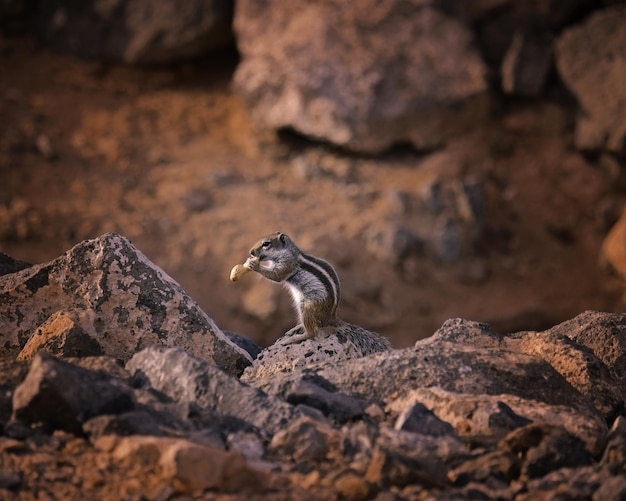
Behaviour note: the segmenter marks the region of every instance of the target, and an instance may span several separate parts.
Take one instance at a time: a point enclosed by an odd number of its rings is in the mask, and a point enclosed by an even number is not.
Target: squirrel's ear
[[[285,234],[281,232],[277,232],[277,236],[282,243],[285,243],[286,239],[286,235]]]

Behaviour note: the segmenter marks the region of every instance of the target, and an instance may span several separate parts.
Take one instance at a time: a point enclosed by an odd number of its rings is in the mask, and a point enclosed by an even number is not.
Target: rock
[[[178,346],[215,364],[229,373],[238,375],[252,359],[248,352],[233,343],[183,290],[176,282],[150,261],[125,238],[117,234],[109,233],[95,239],[84,241],[53,261],[0,277],[0,315],[4,320],[0,326],[0,344],[23,348],[37,328],[57,311],[78,312],[82,329],[97,341],[107,355],[126,361],[136,352],[147,346]]]
[[[17,471],[2,471],[0,474],[0,489],[5,490],[9,490],[18,491],[22,483],[22,474]]]
[[[481,440],[498,440],[511,429],[536,419],[560,422],[571,433],[581,438],[593,453],[599,453],[607,430],[604,419],[593,406],[548,364],[540,358],[495,348],[475,348],[462,344],[442,342],[435,337],[419,341],[416,349],[395,350],[337,364],[329,364],[310,370],[333,384],[341,391],[362,399],[393,404],[392,409],[398,414],[415,402],[421,402],[443,420],[452,424],[458,433],[463,434],[468,422],[472,424],[466,434]],[[286,381],[297,376],[283,375]]]
[[[549,33],[538,30],[529,30],[524,32],[520,31],[516,33],[503,61],[501,70],[502,76],[502,86],[505,93],[529,97],[539,96],[545,84],[552,66],[552,38]]]
[[[303,418],[290,423],[287,428],[276,433],[269,444],[268,452],[275,457],[288,458],[297,463],[317,463],[324,460],[329,452],[329,441],[334,441],[338,443],[338,433],[333,431],[331,428],[318,422],[314,421],[309,418]]]
[[[533,424],[518,429],[512,432],[500,442],[499,448],[517,455],[523,457],[521,471],[520,471],[522,479],[540,478],[555,470],[562,468],[588,465],[592,463],[592,456],[586,449],[584,443],[578,438],[555,426],[537,425]]]
[[[603,481],[599,487],[593,494],[592,501],[618,501],[626,499],[626,478],[623,476],[614,476]]]
[[[97,416],[85,422],[82,427],[85,434],[89,437],[92,442],[105,435],[127,436],[136,435],[142,435],[161,436],[171,434],[172,430],[166,429],[152,413],[141,410],[137,410],[114,415],[109,414]]]
[[[1,252],[0,253],[0,276],[17,272],[32,266],[31,264],[15,259]]]
[[[563,427],[567,431],[581,438],[590,450],[597,454],[602,450],[606,433],[606,425],[603,419],[595,412],[563,405],[553,405],[505,394],[495,395],[474,395],[447,391],[435,387],[413,390],[406,396],[389,402],[388,411],[396,412],[413,402],[420,402],[432,410],[438,418],[452,425],[460,437],[476,446],[491,447],[511,431],[534,422]]]
[[[585,399],[576,391],[550,366],[539,358],[503,350],[476,348],[436,342],[426,339],[419,342],[417,349],[402,349],[382,354],[377,354],[357,360],[348,360],[336,366],[327,365],[314,372],[337,386],[340,390],[363,398],[383,401],[394,394],[399,398],[408,394],[417,387],[421,389],[435,387],[448,391],[478,395],[493,395],[508,394],[553,405],[571,406],[595,412]]]
[[[398,265],[411,256],[419,256],[424,254],[424,242],[420,240],[417,236],[407,229],[391,224],[385,224],[378,228],[374,228],[366,234],[366,249],[372,254],[378,258],[390,262],[395,265]]]
[[[253,360],[257,357],[262,350],[262,347],[250,339],[237,333],[232,332],[228,331],[222,331],[228,338],[228,339],[247,352]]]
[[[575,141],[577,148],[585,150],[596,150],[603,149],[623,155],[626,151],[626,88],[623,83],[626,78],[626,57],[624,51],[626,44],[626,31],[622,28],[626,22],[626,5],[616,5],[592,14],[584,23],[566,30],[558,39],[555,46],[557,68],[565,84],[576,97],[581,108],[576,127]]]
[[[61,429],[77,434],[82,434],[82,424],[94,416],[105,414],[117,414],[132,410],[136,405],[132,390],[118,380],[104,373],[84,369],[43,354],[37,354],[34,358],[26,378],[15,390],[13,396],[13,418],[28,423],[42,422],[56,429]]]
[[[226,443],[227,443],[229,450],[239,453],[249,461],[260,461],[265,454],[265,448],[263,443],[257,435],[253,433],[242,431],[238,431],[228,435]]]
[[[398,417],[393,429],[419,433],[427,435],[437,436],[450,435],[455,435],[454,428],[448,423],[441,420],[433,413],[421,403],[416,402],[405,409]]]
[[[564,335],[580,345],[587,348],[607,366],[612,377],[622,391],[623,399],[626,399],[626,315],[621,313],[606,313],[594,311],[587,311],[574,318],[564,322],[550,329],[552,333]]]
[[[360,4],[333,2],[327,0],[291,2],[287,5],[275,0],[266,1],[263,5],[247,0],[237,2],[234,23],[238,47],[243,57],[234,77],[235,88],[243,98],[254,120],[263,126],[274,129],[289,128],[308,136],[361,152],[379,152],[398,142],[410,142],[418,149],[433,149],[469,128],[487,112],[485,66],[473,45],[472,32],[462,23],[425,2],[401,3],[390,0]]]
[[[314,374],[310,374],[305,371],[296,375],[296,379],[285,381],[279,378],[269,378],[258,380],[250,380],[249,384],[260,389],[266,393],[276,396],[293,405],[303,405],[317,409],[330,418],[340,422],[344,422],[364,416],[367,402],[338,391],[334,385]]]
[[[257,386],[262,386],[265,381],[283,373],[315,366],[322,363],[331,361],[335,363],[351,359],[359,358],[369,354],[388,350],[391,346],[389,341],[385,338],[356,325],[337,320],[335,324],[329,326],[325,336],[319,336],[313,339],[306,339],[297,343],[284,344],[292,336],[303,334],[303,326],[299,325],[293,328],[271,345],[263,350],[245,371],[241,378],[244,382]]]
[[[526,492],[518,494],[515,498],[516,501],[529,501],[555,499],[571,499],[576,500],[591,499],[601,486],[614,477],[609,470],[595,466],[583,466],[576,468],[562,468],[552,472],[542,478],[534,479],[525,484]]]
[[[334,490],[339,494],[340,498],[349,501],[364,501],[372,498],[372,490],[368,482],[361,476],[352,470],[348,470],[341,473],[338,477],[334,479],[333,486]]]
[[[610,420],[622,409],[624,400],[620,384],[612,376],[608,367],[588,348],[575,342],[558,326],[543,332],[522,332],[505,336],[499,335],[487,325],[458,319],[450,319],[433,335],[433,341],[444,341],[490,348],[494,347],[541,357],[566,379],[571,385],[589,399],[604,416]]]
[[[403,487],[409,484],[418,484],[425,487],[442,487],[447,485],[448,481],[446,477],[447,469],[445,462],[453,458],[457,459],[468,453],[459,441],[446,437],[432,437],[425,435],[392,430],[383,427],[374,449],[365,477],[368,482],[380,486],[390,486]]]
[[[623,469],[626,464],[626,418],[623,416],[619,416],[613,424],[607,438],[607,444],[604,451],[602,459],[602,464],[611,464],[620,466]]]
[[[602,244],[601,253],[601,259],[610,266],[623,281],[626,281],[626,210],[624,210],[619,218],[609,231]]]
[[[178,492],[189,494],[207,489],[217,490],[223,492],[239,492],[251,489],[262,491],[265,481],[258,471],[252,469],[241,456],[218,449],[196,444],[183,439],[158,437],[146,437],[136,436],[123,438],[112,452],[113,458],[123,464],[142,464],[146,468],[153,470],[159,468],[160,475],[169,480]]]
[[[37,3],[36,31],[42,42],[49,47],[83,57],[136,64],[168,63],[197,57],[232,42],[230,26],[232,3],[226,0],[194,0],[180,4],[172,0],[140,1],[129,3],[117,0],[110,2],[83,2],[77,4],[64,0],[45,0]]]
[[[619,384],[613,379],[607,366],[590,350],[576,343],[567,337],[549,330],[541,333],[528,332],[514,335],[507,339],[505,344],[509,348],[526,354],[539,356],[548,362],[576,389],[590,401],[607,420],[612,420],[623,408],[623,400],[622,391]]]
[[[214,366],[179,349],[174,348],[162,349],[151,347],[136,354],[126,365],[126,369],[137,377],[149,383],[152,388],[166,395],[176,402],[191,403],[201,408],[210,410],[222,415],[251,424],[263,432],[272,435],[285,427],[288,422],[300,416],[300,413],[288,404],[265,394],[240,382]]]
[[[97,356],[102,354],[102,349],[98,341],[88,334],[86,330],[81,327],[81,322],[88,322],[79,311],[73,312],[57,311],[50,316],[29,338],[25,346],[18,355],[17,360],[30,360],[38,352],[42,351],[56,356],[67,357]]]
[[[448,477],[453,484],[459,486],[467,485],[471,482],[485,483],[494,479],[508,484],[513,480],[519,478],[521,463],[517,456],[509,451],[496,450],[479,456],[464,462],[459,466],[449,472]]]

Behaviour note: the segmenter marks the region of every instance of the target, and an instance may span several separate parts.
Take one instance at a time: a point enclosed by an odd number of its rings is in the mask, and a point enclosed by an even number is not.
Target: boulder
[[[626,5],[616,5],[594,13],[583,23],[566,30],[558,39],[555,46],[556,63],[559,73],[565,84],[576,97],[580,106],[580,113],[577,121],[575,138],[576,146],[584,150],[596,150],[605,149],[613,153],[622,154],[626,153],[626,87],[623,83],[626,79],[626,32],[623,28],[626,22]]]
[[[173,279],[151,262],[125,238],[111,232],[95,239],[82,242],[58,258],[48,263],[33,266],[18,272],[0,277],[0,315],[4,320],[0,326],[0,344],[24,348],[38,328],[58,312],[72,312],[80,318],[79,327],[95,340],[105,354],[126,361],[136,352],[147,346],[178,346],[213,363],[231,374],[238,374],[253,360],[249,353],[230,340]]]
[[[558,372],[577,390],[582,394],[610,421],[622,410],[624,399],[621,381],[614,378],[609,367],[590,348],[578,343],[567,334],[568,328],[560,325],[543,332],[521,332],[504,336],[497,333],[486,324],[458,319],[450,319],[431,337],[429,343],[448,342],[467,344],[477,347],[498,348],[540,357],[548,363]]]
[[[234,25],[238,47],[242,57],[234,77],[234,87],[242,97],[253,119],[262,126],[273,129],[292,129],[302,134],[360,152],[380,152],[397,143],[412,143],[417,149],[431,149],[470,129],[487,111],[485,66],[473,43],[472,32],[463,22],[433,7],[429,1],[407,2],[385,1],[343,2],[328,0],[283,2],[271,0],[261,3],[251,0],[236,2]]]
[[[13,396],[13,418],[28,423],[44,423],[55,429],[67,430],[76,434],[82,434],[82,424],[93,417],[104,414],[117,414],[133,410],[136,406],[132,389],[113,377],[103,372],[92,371],[67,363],[45,354],[37,354],[25,379],[15,390]]]
[[[290,337],[304,334],[303,328],[301,324],[293,328],[271,345],[263,350],[244,372],[241,378],[244,382],[257,386],[261,380],[269,381],[280,374],[298,369],[305,369],[331,360],[336,363],[346,360],[363,357],[367,354],[389,350],[391,346],[389,341],[385,338],[356,325],[338,320],[333,325],[326,328],[332,332],[296,343],[289,343]]]
[[[594,311],[587,311],[574,318],[564,322],[552,328],[551,332],[566,336],[581,346],[586,347],[607,366],[611,376],[622,393],[622,398],[626,401],[626,314],[620,313],[609,313]]]
[[[242,383],[216,367],[177,348],[161,349],[151,346],[138,353],[127,363],[126,368],[129,372],[150,385],[154,389],[166,395],[176,402],[191,403],[197,406],[254,426],[268,435],[272,435],[284,427],[287,423],[301,414],[289,404]]]
[[[112,452],[113,459],[124,464],[141,464],[153,471],[157,472],[166,480],[171,482],[177,492],[187,494],[210,489],[225,492],[258,491],[263,489],[266,477],[256,470],[250,467],[242,456],[216,448],[204,446],[179,438],[133,436],[122,439]]]
[[[599,453],[607,430],[605,419],[592,404],[576,390],[551,366],[541,358],[499,348],[482,348],[431,338],[416,342],[416,348],[379,353],[362,358],[324,364],[306,370],[331,383],[340,391],[367,401],[387,404],[391,416],[398,416],[410,406],[421,403],[434,412],[437,417],[451,424],[456,432],[480,443],[494,443],[510,431],[531,421],[559,423],[582,440],[593,453]],[[299,371],[276,376],[276,385],[287,385],[300,378]]]
[[[194,58],[232,42],[232,34],[230,26],[233,6],[230,0],[192,0],[181,3],[171,0],[142,0],[127,2],[116,0],[105,2],[94,1],[74,2],[66,0],[43,0],[37,3],[36,22],[36,32],[42,42],[49,47],[83,57],[107,61],[141,64],[167,63]]]

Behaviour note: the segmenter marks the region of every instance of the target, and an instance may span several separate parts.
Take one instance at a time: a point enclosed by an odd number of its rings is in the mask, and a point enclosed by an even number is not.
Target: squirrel
[[[325,334],[335,334],[341,339],[350,339],[364,354],[391,349],[391,345],[387,339],[360,327],[340,320],[337,315],[341,294],[339,277],[334,268],[326,261],[303,253],[287,235],[281,232],[262,237],[250,250],[249,256],[243,266],[237,265],[231,274],[231,280],[236,280],[244,271],[254,271],[271,281],[282,283],[288,288],[298,315],[299,324],[288,332],[281,344],[292,344],[319,337]]]

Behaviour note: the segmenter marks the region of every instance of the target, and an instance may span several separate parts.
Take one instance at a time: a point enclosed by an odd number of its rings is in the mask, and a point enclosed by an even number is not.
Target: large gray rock
[[[239,375],[251,361],[249,353],[231,341],[172,278],[151,262],[124,237],[111,233],[92,240],[84,241],[53,261],[27,268],[19,272],[0,277],[0,341],[1,345],[24,347],[36,330],[58,311],[74,312],[80,327],[97,341],[104,353],[124,361],[146,346],[177,346],[209,361],[231,374]]]
[[[190,0],[183,2],[172,0],[135,0],[129,3],[123,0],[97,1],[41,0],[38,4],[36,27],[39,37],[48,46],[83,57],[140,64],[165,63],[196,57],[232,42],[231,24],[232,0]]]
[[[496,348],[540,357],[548,363],[558,372],[577,390],[583,395],[610,421],[622,410],[624,402],[623,387],[619,379],[614,378],[609,367],[589,348],[576,342],[569,334],[568,322],[543,332],[522,332],[503,336],[495,332],[486,324],[459,319],[449,319],[426,343],[450,342],[478,347]],[[597,314],[606,320],[609,314]]]
[[[494,443],[510,431],[531,421],[562,426],[571,434],[579,437],[593,453],[599,453],[607,430],[606,422],[597,409],[546,362],[540,358],[500,348],[484,348],[432,339],[417,342],[416,348],[391,351],[307,370],[331,383],[340,391],[363,399],[386,404],[390,416],[396,416],[418,403],[422,403],[441,419],[453,425],[458,433],[481,443]],[[299,378],[297,371],[272,382],[257,380],[258,388],[271,390]]]
[[[556,60],[559,73],[567,86],[577,98],[581,108],[577,122],[575,139],[577,147],[588,150],[606,149],[613,152],[622,154],[626,152],[626,73],[626,5],[618,5],[592,14],[583,24],[565,31],[556,42]]]
[[[486,110],[485,92],[487,88],[484,65],[473,44],[471,31],[460,21],[434,8],[428,0],[409,2],[384,1],[344,2],[329,0],[283,2],[271,0],[260,3],[253,0],[243,0],[236,3],[234,27],[242,60],[234,76],[235,89],[242,95],[253,118],[263,126],[271,128],[291,128],[303,134],[358,151],[378,152],[398,142],[410,142],[420,149],[439,146],[450,138],[469,129]]]
[[[42,422],[56,429],[62,429],[78,434],[82,434],[82,424],[94,416],[105,414],[118,414],[134,409],[136,405],[132,389],[117,379],[105,373],[86,369],[67,363],[45,354],[39,354],[34,359],[25,380],[15,390],[13,396],[13,418],[29,423]]]
[[[296,343],[285,343],[293,335],[300,335],[304,332],[302,325],[296,326],[260,353],[250,366],[246,368],[241,378],[242,381],[249,383],[262,379],[268,380],[283,373],[298,369],[302,369],[331,361],[335,363],[350,359],[359,358],[372,353],[389,350],[391,346],[387,339],[362,327],[339,320],[336,325],[332,325],[332,332]]]
[[[151,387],[163,393],[175,401],[194,404],[202,408],[246,422],[271,435],[281,429],[290,421],[301,415],[294,407],[274,397],[269,396],[240,382],[214,366],[179,349],[161,349],[150,347],[136,354],[125,366],[128,371],[147,381]]]

